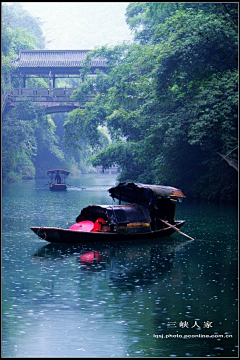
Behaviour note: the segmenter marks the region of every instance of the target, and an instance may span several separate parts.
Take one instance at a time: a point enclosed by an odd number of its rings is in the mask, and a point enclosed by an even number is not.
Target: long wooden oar
[[[83,191],[85,188],[86,187],[81,187],[71,184],[67,184],[65,185],[71,186],[82,189]]]
[[[173,228],[178,232],[188,238],[192,240],[194,240],[194,238],[193,238],[181,231],[176,227],[171,224],[170,224],[167,222],[161,219],[158,219],[161,221],[165,224]]]

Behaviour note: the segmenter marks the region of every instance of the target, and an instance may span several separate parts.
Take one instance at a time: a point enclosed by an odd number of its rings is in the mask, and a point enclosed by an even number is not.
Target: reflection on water
[[[76,185],[87,187],[82,191],[69,191],[60,194],[35,190],[32,183],[8,185],[3,191],[2,234],[2,357],[195,357],[236,357],[238,352],[237,319],[238,314],[237,265],[238,254],[237,233],[237,212],[234,207],[194,203],[186,199],[177,209],[177,218],[186,220],[183,231],[199,240],[189,242],[179,234],[163,239],[133,242],[80,245],[49,244],[38,238],[28,227],[32,225],[61,226],[68,227],[75,219],[81,209],[89,204],[112,204],[106,190],[115,184],[115,180],[103,176],[96,179],[88,176]]]
[[[106,271],[110,280],[112,285],[120,287],[132,288],[141,284],[151,284],[157,276],[161,277],[171,269],[174,257],[174,252],[191,242],[187,241],[176,245],[169,239],[166,243],[162,239],[159,243],[155,240],[150,240],[147,245],[143,241],[127,243],[111,242],[103,245],[96,243],[89,247],[83,246],[73,246],[50,244],[39,249],[33,256],[34,260],[39,259],[39,261],[66,260],[67,256],[74,258],[80,269],[86,271]]]

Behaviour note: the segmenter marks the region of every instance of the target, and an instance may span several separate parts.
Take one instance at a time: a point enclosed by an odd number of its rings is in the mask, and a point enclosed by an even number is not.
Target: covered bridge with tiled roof
[[[15,65],[15,69],[11,75],[21,77],[25,80],[27,76],[33,75],[45,77],[49,77],[50,76],[53,80],[53,87],[55,87],[55,77],[59,75],[62,77],[66,77],[70,75],[75,75],[80,76],[80,71],[83,66],[84,60],[86,59],[87,55],[90,50],[21,50],[18,59],[12,61],[13,65]],[[97,69],[105,70],[106,61],[105,59],[97,57],[89,63],[92,74]]]
[[[73,109],[83,105],[73,100],[71,96],[76,88],[68,87],[60,88],[55,85],[58,78],[78,78],[81,83],[81,76],[80,72],[90,50],[21,50],[17,59],[12,61],[14,69],[11,75],[12,80],[8,79],[16,86],[9,92],[4,94],[2,102],[2,112],[8,103],[8,109],[22,101],[30,101],[37,102],[45,107],[46,113],[70,111]],[[94,74],[95,70],[99,69],[103,71],[106,69],[106,60],[102,58],[96,57],[88,63],[91,73]],[[47,78],[48,82],[45,87],[41,88],[37,87],[26,87],[28,78]],[[84,100],[89,101],[91,98]]]

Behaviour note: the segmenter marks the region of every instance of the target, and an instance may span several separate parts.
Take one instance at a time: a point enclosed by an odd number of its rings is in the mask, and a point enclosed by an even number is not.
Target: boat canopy
[[[66,175],[66,176],[70,174],[71,173],[67,170],[61,169],[51,169],[53,170],[49,170],[48,169],[47,174],[52,174],[57,173]]]
[[[171,198],[176,198],[180,199],[186,197],[181,190],[171,186],[155,185],[144,184],[131,182],[123,182],[116,186],[109,189],[110,196],[114,199],[118,199],[120,201],[135,203],[145,205],[149,205],[154,204],[156,199]]]
[[[81,212],[76,219],[76,222],[84,221],[85,220],[89,220],[95,222],[97,218],[102,217],[109,222],[110,225],[122,225],[130,223],[150,223],[150,217],[149,210],[143,206],[139,205],[134,205],[91,205],[85,208],[83,208]]]

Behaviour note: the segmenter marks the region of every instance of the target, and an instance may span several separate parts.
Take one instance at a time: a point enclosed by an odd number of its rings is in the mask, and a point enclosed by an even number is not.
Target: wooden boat
[[[108,190],[112,198],[120,200],[118,205],[90,205],[82,209],[76,219],[76,223],[71,225],[69,229],[65,229],[56,227],[47,227],[33,226],[29,228],[41,238],[49,242],[56,243],[67,243],[71,244],[84,243],[130,240],[150,239],[169,236],[179,229],[185,222],[184,220],[174,220],[176,201],[186,197],[179,189],[171,187],[158,185],[149,185],[137,183],[120,183],[119,185]],[[122,201],[131,203],[129,204],[121,204]]]
[[[69,174],[70,172],[66,170],[60,169],[52,169],[54,170],[49,170],[48,169],[47,174],[49,177],[49,189],[52,191],[65,191],[67,188],[66,182],[66,178]]]

